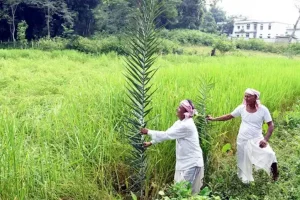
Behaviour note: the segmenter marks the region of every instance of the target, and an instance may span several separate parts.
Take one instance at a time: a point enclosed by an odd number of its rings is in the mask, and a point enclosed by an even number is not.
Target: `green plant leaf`
[[[132,200],[137,200],[137,196],[132,192],[131,193]]]
[[[201,196],[209,196],[211,192],[211,190],[207,187],[206,187],[202,189],[199,194]]]
[[[230,151],[232,147],[230,143],[225,144],[222,148],[222,153],[225,153],[229,151],[229,149]]]

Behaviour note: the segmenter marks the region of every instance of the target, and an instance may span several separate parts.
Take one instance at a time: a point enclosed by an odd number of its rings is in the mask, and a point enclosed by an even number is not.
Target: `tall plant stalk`
[[[208,113],[207,110],[207,105],[210,100],[211,100],[211,96],[210,91],[214,88],[214,84],[211,79],[208,80],[204,78],[200,78],[200,83],[199,92],[197,96],[197,101],[196,106],[198,110],[199,115],[196,119],[196,124],[198,131],[200,144],[203,152],[205,167],[207,170],[210,163],[210,154],[212,146],[212,142],[213,136],[212,136],[208,133],[209,127],[209,125],[206,120],[206,117]]]
[[[132,155],[131,166],[134,172],[130,178],[132,182],[131,190],[135,192],[140,191],[140,195],[142,199],[146,177],[146,173],[147,165],[145,149],[143,145],[145,137],[140,134],[140,129],[146,127],[148,121],[147,116],[152,109],[150,105],[151,98],[155,90],[153,90],[151,81],[157,69],[152,68],[157,56],[159,42],[157,36],[157,30],[154,23],[156,18],[160,13],[161,6],[157,5],[156,0],[138,0],[138,11],[134,19],[135,25],[133,29],[129,34],[129,43],[128,54],[125,59],[126,65],[126,74],[125,74],[127,85],[127,94],[128,100],[127,104],[131,110],[130,114],[127,118],[127,128],[128,132],[126,134],[133,148]]]

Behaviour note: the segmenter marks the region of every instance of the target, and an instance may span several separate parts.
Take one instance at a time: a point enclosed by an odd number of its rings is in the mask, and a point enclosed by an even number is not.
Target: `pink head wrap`
[[[245,94],[254,95],[256,95],[257,98],[256,103],[257,108],[260,104],[261,106],[260,97],[260,92],[254,89],[250,88],[249,88],[245,90]],[[244,99],[242,104],[246,105],[246,103],[245,99]]]
[[[183,114],[185,115],[185,118],[188,118],[193,117],[193,116],[198,114],[198,113],[193,104],[192,101],[188,100],[184,100],[180,102],[180,106],[184,107],[185,108],[187,112]]]

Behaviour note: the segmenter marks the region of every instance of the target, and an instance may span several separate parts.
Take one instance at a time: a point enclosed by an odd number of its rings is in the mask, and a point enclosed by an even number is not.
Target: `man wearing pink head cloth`
[[[244,183],[248,183],[254,181],[252,173],[252,168],[254,164],[256,169],[262,169],[268,173],[272,172],[273,178],[275,182],[278,178],[277,160],[274,152],[268,143],[274,129],[274,125],[268,108],[261,104],[259,98],[260,94],[257,90],[248,88],[245,92],[244,97],[243,103],[235,109],[232,113],[214,118],[208,115],[207,119],[211,121],[226,121],[237,117],[241,117],[242,119],[237,139],[237,156],[238,176],[242,181]],[[264,137],[262,128],[263,122],[267,123],[268,127],[267,133]]]
[[[145,142],[143,146],[148,147],[154,144],[167,140],[176,140],[176,167],[175,174],[174,178],[175,182],[186,181],[190,182],[192,185],[192,194],[198,194],[203,184],[204,170],[203,158],[202,151],[199,144],[199,138],[197,130],[194,121],[192,117],[197,113],[192,102],[189,100],[183,100],[180,104],[177,110],[177,117],[179,118],[170,128],[165,131],[161,131],[149,130],[145,128],[141,129],[141,134],[147,134],[152,137],[152,142]]]

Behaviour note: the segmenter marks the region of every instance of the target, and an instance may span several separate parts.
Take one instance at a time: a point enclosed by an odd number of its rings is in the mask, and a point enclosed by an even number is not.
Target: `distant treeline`
[[[133,15],[140,0],[2,0],[0,3],[0,41],[19,41],[18,32],[22,26],[25,31],[25,39],[30,41],[46,37],[50,38],[55,37],[67,37],[71,35],[77,35],[85,37],[89,37],[95,34],[114,34],[124,32],[125,28],[131,25],[130,20]],[[167,29],[190,29],[199,30],[209,33],[231,33],[233,26],[233,17],[227,17],[224,11],[217,6],[218,0],[212,1],[212,5],[208,5],[204,0],[155,0],[159,3],[163,3],[162,12],[157,19],[157,26],[163,26]],[[217,25],[218,22],[226,22],[221,25]]]

